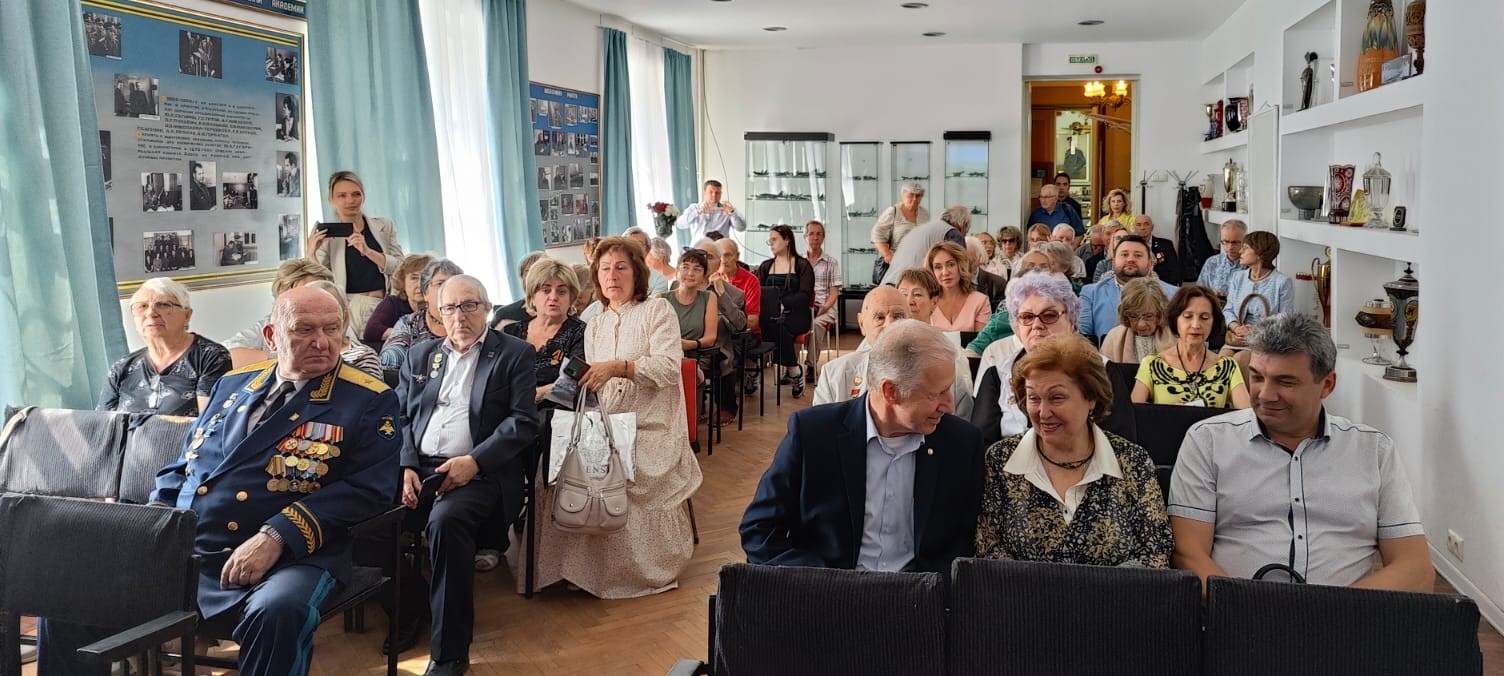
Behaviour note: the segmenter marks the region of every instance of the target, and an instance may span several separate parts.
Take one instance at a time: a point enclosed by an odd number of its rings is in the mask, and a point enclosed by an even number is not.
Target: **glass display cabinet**
[[[745,218],[748,230],[742,235],[742,260],[753,267],[769,257],[768,232],[776,225],[789,225],[802,236],[804,225],[811,220],[827,221],[827,145],[834,141],[834,135],[827,133],[750,132],[745,134],[747,165]]]
[[[898,203],[901,197],[901,189],[904,183],[915,182],[926,189],[926,197],[920,204],[931,212],[932,217],[938,217],[939,213],[933,208],[934,200],[929,194],[931,189],[930,150],[931,145],[930,141],[902,142],[891,142],[892,150],[892,189],[888,201],[882,208]]]
[[[946,132],[943,137],[945,142],[944,184],[943,199],[932,202],[938,207],[931,211],[932,216],[938,218],[939,210],[954,204],[968,207],[971,215],[971,232],[988,231],[988,167],[990,132],[982,131],[964,132]]]
[[[842,194],[843,200],[840,236],[843,287],[870,286],[873,266],[877,259],[877,250],[871,242],[871,231],[880,212],[879,179],[879,142],[844,142],[840,144]]]

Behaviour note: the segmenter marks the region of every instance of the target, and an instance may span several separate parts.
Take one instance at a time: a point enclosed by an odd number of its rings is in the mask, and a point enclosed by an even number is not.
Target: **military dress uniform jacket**
[[[260,427],[248,431],[248,416],[276,384],[274,359],[228,372],[213,388],[207,409],[197,418],[180,458],[159,472],[151,501],[193,510],[198,517],[195,547],[202,558],[198,603],[205,619],[236,606],[251,589],[243,586],[220,590],[220,572],[230,553],[266,525],[272,526],[286,544],[283,555],[267,576],[286,566],[300,564],[320,567],[344,584],[352,568],[348,528],[393,506],[399,483],[399,408],[395,392],[380,381],[344,363],[326,375],[314,378],[277,410],[264,413]]]
[[[502,489],[502,505],[509,521],[521,512],[523,483],[528,454],[532,453],[540,431],[535,401],[536,385],[535,365],[536,351],[525,341],[488,328],[483,339],[470,349],[480,350],[470,393],[468,416],[473,448],[469,454],[479,466],[481,474],[496,479]],[[434,411],[449,359],[443,347],[445,338],[422,342],[412,348],[400,376],[399,392],[402,405],[401,430],[401,466],[418,469],[422,455],[420,445]]]

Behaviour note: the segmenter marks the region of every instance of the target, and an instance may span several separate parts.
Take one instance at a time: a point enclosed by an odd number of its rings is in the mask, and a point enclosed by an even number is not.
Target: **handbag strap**
[[[570,441],[569,448],[573,448],[579,443],[584,421],[587,416],[587,389],[581,384],[576,399],[575,412]],[[614,439],[608,413],[601,407],[598,396],[595,409],[600,415],[605,431],[604,435],[607,441],[609,451],[612,456],[619,455]]]
[[[1262,295],[1258,293],[1253,293],[1244,297],[1240,303],[1237,313],[1238,320],[1242,322],[1246,314],[1248,304],[1255,298],[1259,299],[1264,309],[1264,317],[1268,317],[1271,313],[1271,306],[1267,299]]]

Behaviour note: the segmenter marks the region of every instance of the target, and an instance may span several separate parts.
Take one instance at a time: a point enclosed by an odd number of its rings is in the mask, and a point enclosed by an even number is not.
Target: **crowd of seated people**
[[[1288,278],[1273,268],[1278,239],[1227,227],[1226,291],[1159,279],[1155,242],[1124,230],[1126,195],[1111,196],[1114,215],[1080,234],[1063,199],[1045,210],[1059,225],[1033,224],[1026,248],[1016,227],[929,246],[922,266],[899,270],[866,294],[858,319],[862,346],[813,370],[821,355],[798,355],[796,343],[840,282],[825,279],[826,301],[817,301],[815,265],[800,254],[792,227],[769,232],[771,257],[755,272],[741,265],[738,244],[714,231],[677,256],[645,231],[591,241],[582,267],[534,251],[520,262],[515,303],[494,306],[486,286],[446,258],[366,243],[389,234],[389,220],[364,218],[358,194],[340,212],[371,227],[332,257],[344,275],[311,258],[285,261],[273,282],[273,311],[221,345],[188,329],[193,312],[188,289],[170,279],[148,279],[130,300],[131,315],[144,346],[112,365],[99,409],[199,416],[176,464],[159,475],[156,502],[200,511],[202,543],[228,555],[205,559],[200,608],[245,639],[240,657],[249,674],[305,670],[313,646],[307,611],[339,581],[349,544],[298,523],[332,526],[374,515],[386,494],[405,507],[408,538],[425,546],[430,574],[409,581],[426,604],[386,650],[410,649],[427,630],[430,674],[464,674],[476,630],[477,575],[500,567],[522,513],[527,473],[566,361],[582,363],[578,383],[608,412],[635,412],[634,470],[625,527],[607,535],[537,528],[535,586],[565,585],[601,599],[633,598],[673,590],[695,551],[689,500],[703,480],[690,440],[685,387],[708,387],[712,369],[729,376],[738,352],[733,335],[758,332],[762,312],[788,317],[772,356],[796,391],[815,382],[814,406],[793,414],[739,527],[751,563],[897,571],[947,571],[954,558],[971,556],[1111,566],[1176,567],[1207,575],[1247,576],[1267,562],[1287,563],[1313,583],[1430,591],[1433,574],[1407,479],[1388,435],[1328,412],[1322,402],[1334,386],[1335,345],[1317,321],[1292,312]],[[1146,449],[1101,427],[1114,406],[1113,363],[1136,365],[1131,401],[1226,409],[1190,427],[1165,495]],[[235,453],[258,454],[262,485],[235,474],[206,492],[202,464]],[[367,444],[345,461],[314,457],[307,470],[286,450],[334,444],[368,421]],[[928,217],[908,187],[881,241],[890,253]],[[719,378],[720,425],[732,419],[748,389],[734,378]],[[546,481],[534,487],[531,508],[545,522],[558,496]],[[43,641],[68,646],[88,635],[59,625]],[[1292,484],[1290,465],[1315,453],[1320,467]],[[1208,346],[1226,331],[1238,334],[1237,358]],[[760,307],[765,285],[781,289],[781,308]],[[685,359],[694,360],[702,376],[687,384],[680,374]],[[1304,505],[1316,497],[1341,509],[1306,514]],[[1101,259],[1110,270],[1098,280],[1088,264]],[[232,517],[248,532],[212,528]],[[510,563],[521,594],[520,556]],[[385,289],[364,288],[384,272]],[[853,461],[866,475],[852,482]]]

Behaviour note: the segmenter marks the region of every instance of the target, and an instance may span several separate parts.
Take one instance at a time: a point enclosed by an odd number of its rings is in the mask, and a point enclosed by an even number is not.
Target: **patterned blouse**
[[[586,323],[575,317],[569,315],[558,329],[554,336],[536,353],[535,364],[536,385],[552,384],[558,377],[559,370],[564,358],[584,360],[584,339]],[[527,341],[527,332],[530,321],[519,321],[507,324],[501,329],[503,333]]]
[[[1142,360],[1135,378],[1150,389],[1150,403],[1179,405],[1183,404],[1200,405],[1216,408],[1233,408],[1232,392],[1244,382],[1240,369],[1232,357],[1222,356],[1210,368],[1194,374],[1171,366],[1160,354],[1152,354]]]
[[[1119,466],[1120,478],[1104,474],[1088,485],[1070,521],[1065,519],[1065,507],[1058,498],[1036,487],[1025,475],[1005,471],[1005,467],[1025,438],[1032,444],[1033,432],[1007,437],[986,450],[983,498],[976,533],[976,549],[978,557],[1113,566],[1126,564],[1168,569],[1173,543],[1164,500],[1158,485],[1154,462],[1143,448],[1116,435],[1094,428],[1099,438],[1106,438]]]
[[[218,379],[231,369],[231,359],[227,348],[195,333],[193,341],[184,354],[160,373],[155,369],[144,347],[115,362],[112,366],[100,396],[97,410],[189,416],[198,416],[198,397],[207,398]]]
[[[393,328],[380,353],[380,361],[385,368],[401,368],[405,362],[408,350],[419,343],[438,337],[430,330],[424,315],[427,310],[418,310],[399,318]]]

